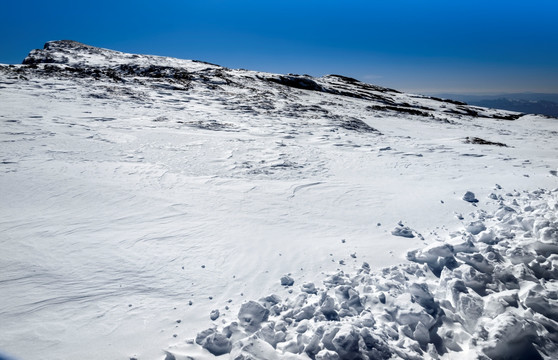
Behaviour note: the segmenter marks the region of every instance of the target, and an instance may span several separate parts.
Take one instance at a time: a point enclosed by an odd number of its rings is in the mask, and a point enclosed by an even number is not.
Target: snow
[[[500,119],[515,113],[464,106],[372,86],[368,88],[341,77],[294,77],[321,90],[306,90],[271,81],[280,75],[228,69],[198,62],[123,53],[54,41],[46,51],[34,51],[35,65],[0,66],[0,177],[1,217],[0,297],[0,349],[20,359],[47,358],[202,359],[223,353],[266,359],[314,358],[341,359],[363,354],[372,358],[447,358],[522,354],[552,359],[556,351],[557,202],[558,126],[555,119],[526,115],[512,121]],[[466,143],[472,137],[503,143],[507,147]],[[189,77],[153,77],[159,66],[172,75],[186,71]],[[141,74],[130,75],[124,65],[141,66]],[[64,63],[44,63],[45,54]],[[469,191],[477,202],[463,201]],[[99,76],[87,74],[90,69],[100,69]]]
[[[314,296],[302,292],[272,306],[265,337],[261,330],[244,326],[246,338],[232,342],[238,354],[248,357],[269,358],[253,352],[247,341],[262,339],[275,349],[274,356],[279,358],[287,352],[300,354],[300,359],[324,356],[342,359],[364,358],[385,359],[394,357],[407,359],[464,357],[471,358],[555,358],[557,348],[554,334],[558,325],[555,276],[538,271],[537,263],[548,263],[547,268],[557,269],[551,263],[557,255],[541,250],[541,245],[557,241],[530,235],[528,227],[516,227],[518,219],[547,220],[545,228],[553,228],[558,220],[556,216],[558,190],[526,192],[519,197],[522,203],[539,203],[537,211],[521,212],[503,221],[490,214],[484,214],[492,228],[502,228],[496,234],[501,240],[495,245],[487,245],[472,237],[474,248],[458,250],[440,241],[436,246],[430,245],[419,252],[425,255],[416,257],[416,251],[409,252],[409,259],[413,262],[373,271],[366,265],[359,270],[348,273],[341,271],[331,275]],[[525,258],[519,263],[513,263],[505,253],[519,246],[538,261]],[[284,344],[268,341],[274,334],[282,334]],[[440,265],[439,258],[455,260],[447,261],[441,272],[436,272]],[[298,315],[302,309],[311,309],[303,319]],[[515,235],[510,238],[505,232],[515,227]],[[468,236],[465,229],[451,236]]]

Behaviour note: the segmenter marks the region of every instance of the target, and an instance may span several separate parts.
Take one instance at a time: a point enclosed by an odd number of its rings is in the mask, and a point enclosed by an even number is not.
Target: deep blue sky
[[[558,0],[507,1],[493,0],[367,0],[227,1],[223,0],[129,1],[31,1],[3,1],[0,17],[0,63],[20,63],[31,49],[40,48],[48,40],[71,39],[97,46],[128,52],[152,54],[207,61],[230,67],[282,73],[305,73],[317,76],[333,73],[355,77],[363,81],[413,92],[558,92]]]

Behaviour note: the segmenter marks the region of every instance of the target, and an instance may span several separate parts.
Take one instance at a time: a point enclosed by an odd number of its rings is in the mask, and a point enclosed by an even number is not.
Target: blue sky
[[[203,60],[229,67],[283,73],[305,73],[317,76],[334,73],[351,76],[367,82],[407,91],[427,93],[442,92],[558,92],[558,0],[507,1],[493,0],[444,0],[369,0],[365,1],[335,0],[227,1],[223,0],[177,1],[66,1],[62,0],[40,1],[3,1],[0,17],[0,63],[20,63],[32,48],[41,48],[47,40],[72,39],[92,45],[123,51]]]

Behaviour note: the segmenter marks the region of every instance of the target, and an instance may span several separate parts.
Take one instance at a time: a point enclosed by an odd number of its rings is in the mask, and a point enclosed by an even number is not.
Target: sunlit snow
[[[552,360],[558,352],[558,307],[556,279],[558,275],[558,119],[475,107],[365,84],[340,76],[280,75],[224,68],[201,62],[120,53],[65,41],[48,43],[45,50],[34,50],[22,65],[0,65],[0,295],[0,350],[19,359],[205,359],[220,355],[241,359],[474,358],[524,355]]]

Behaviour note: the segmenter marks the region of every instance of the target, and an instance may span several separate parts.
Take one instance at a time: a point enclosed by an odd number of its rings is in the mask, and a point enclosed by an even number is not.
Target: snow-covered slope
[[[205,358],[230,350],[233,358],[401,358],[504,356],[511,354],[555,359],[558,308],[556,302],[557,193],[550,191],[558,186],[558,123],[552,119],[469,106],[453,101],[402,93],[341,76],[281,75],[230,69],[201,62],[116,52],[69,41],[55,41],[31,52],[22,65],[0,65],[0,193],[2,201],[0,227],[0,349],[23,359],[120,359]],[[478,202],[462,200],[468,190]]]

